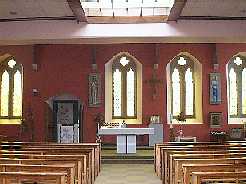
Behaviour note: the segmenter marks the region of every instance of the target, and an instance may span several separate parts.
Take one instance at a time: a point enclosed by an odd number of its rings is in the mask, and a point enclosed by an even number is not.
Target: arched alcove
[[[64,94],[57,95],[49,98],[46,102],[46,111],[45,109],[46,115],[46,141],[51,141],[65,143],[72,143],[83,142],[83,104],[79,98],[70,94],[66,93],[62,93]]]

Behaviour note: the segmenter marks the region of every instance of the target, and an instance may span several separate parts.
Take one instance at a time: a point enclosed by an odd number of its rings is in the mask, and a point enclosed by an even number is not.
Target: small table
[[[102,127],[98,130],[98,134],[101,135],[117,135],[117,153],[136,153],[136,135],[153,134],[154,134],[154,128],[112,128]]]

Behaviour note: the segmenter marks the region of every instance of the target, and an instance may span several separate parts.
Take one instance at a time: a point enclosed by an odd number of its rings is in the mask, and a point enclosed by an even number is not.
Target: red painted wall
[[[221,128],[215,130],[223,130],[227,131],[233,127],[237,127],[237,125],[227,125],[227,108],[226,85],[226,64],[233,55],[246,50],[246,44],[216,44],[219,67],[218,72],[221,72],[222,78],[222,104],[218,105],[209,105],[209,73],[213,72],[212,57],[213,59],[214,48],[212,44],[119,44],[97,45],[54,45],[38,45],[34,54],[32,46],[0,46],[0,56],[6,53],[13,55],[18,63],[22,63],[24,68],[24,88],[23,95],[24,101],[23,108],[25,117],[30,106],[34,116],[33,132],[35,141],[42,141],[45,137],[45,101],[51,97],[57,95],[64,93],[68,93],[78,97],[84,104],[84,124],[83,137],[85,142],[95,142],[96,127],[93,120],[95,115],[99,112],[104,113],[104,100],[100,108],[92,108],[88,107],[88,74],[92,71],[91,67],[92,61],[91,48],[96,47],[96,62],[98,66],[98,70],[102,75],[102,98],[104,99],[104,64],[119,52],[128,52],[138,59],[142,63],[143,71],[143,89],[142,93],[143,97],[142,107],[143,115],[143,125],[132,125],[129,127],[147,127],[149,122],[149,117],[153,114],[160,114],[164,127],[164,141],[168,141],[169,137],[169,126],[166,122],[166,64],[180,52],[188,52],[199,60],[202,64],[202,81],[203,89],[202,93],[203,103],[203,124],[195,125],[183,125],[184,136],[196,136],[199,141],[209,141],[209,133],[211,130],[209,127],[209,112],[223,112],[223,123]],[[20,136],[20,125],[0,125],[0,134],[8,136],[13,139],[30,140],[31,135],[30,131]],[[153,63],[159,63],[158,78],[163,81],[158,87],[158,95],[156,100],[152,99],[152,86],[146,82],[152,77],[153,67]],[[146,135],[138,138],[138,143],[143,144],[147,144],[148,139]],[[32,71],[32,65],[33,61],[39,64],[38,71]],[[116,142],[114,137],[104,138],[104,142]],[[37,96],[33,96],[32,91],[35,87],[39,92]],[[160,53],[156,55],[156,47]]]

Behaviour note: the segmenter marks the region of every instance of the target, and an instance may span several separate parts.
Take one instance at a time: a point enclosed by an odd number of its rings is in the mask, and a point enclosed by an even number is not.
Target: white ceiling
[[[196,17],[215,17],[228,18],[226,17],[232,18],[230,17],[246,18],[246,0],[187,0],[187,1],[181,13],[180,17],[185,17],[189,16]]]
[[[74,16],[67,2],[67,0],[0,0],[0,19],[11,19],[22,18],[43,17],[61,17]]]
[[[41,18],[45,19],[54,18],[62,18],[66,17],[73,18],[74,14],[68,4],[67,0],[0,0],[0,22],[13,19],[24,19]],[[185,2],[183,6],[179,9],[183,11],[179,12],[178,13],[180,19],[184,18],[187,19],[193,19],[194,17],[202,19],[208,19],[212,17],[214,19],[218,18],[219,19],[227,18],[229,19],[231,18],[246,19],[246,0],[176,0],[176,2]],[[147,2],[151,0],[143,0]],[[113,1],[119,1],[115,0]]]

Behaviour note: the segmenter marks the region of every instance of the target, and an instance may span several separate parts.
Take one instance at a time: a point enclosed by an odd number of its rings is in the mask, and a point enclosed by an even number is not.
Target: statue
[[[98,107],[100,105],[101,101],[101,97],[100,90],[101,92],[100,79],[100,75],[97,73],[92,73],[90,74],[89,75],[89,106],[92,107]]]
[[[98,84],[95,78],[93,78],[93,80],[91,84],[91,94],[92,104],[97,104],[97,98],[98,88]]]

